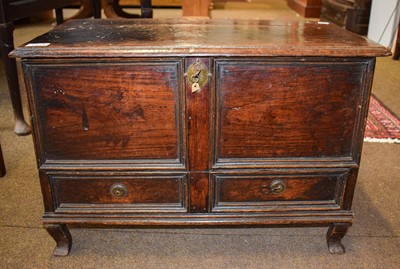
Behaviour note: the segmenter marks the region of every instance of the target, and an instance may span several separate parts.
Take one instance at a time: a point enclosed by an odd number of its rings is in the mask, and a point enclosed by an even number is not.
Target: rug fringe
[[[366,137],[365,139],[364,137],[364,142],[382,143],[392,143],[390,144],[397,143],[395,144],[400,143],[400,139],[394,138],[395,139],[391,138],[374,138]]]

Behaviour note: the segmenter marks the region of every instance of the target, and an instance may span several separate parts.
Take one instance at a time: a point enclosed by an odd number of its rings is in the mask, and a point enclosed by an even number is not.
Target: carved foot
[[[345,253],[345,249],[343,245],[340,241],[328,241],[328,245],[329,251],[331,254],[343,254]]]
[[[59,225],[45,225],[45,227],[47,231],[53,238],[56,242],[57,244],[55,249],[54,250],[53,255],[56,256],[66,256],[68,255],[72,245],[72,238],[68,228],[65,224],[61,224]]]
[[[14,131],[17,135],[22,136],[27,135],[31,133],[31,127],[23,120],[16,120],[15,122],[15,126]]]
[[[345,253],[345,248],[341,242],[342,239],[345,235],[350,225],[349,223],[334,223],[329,226],[326,237],[329,251],[332,254],[341,254]]]

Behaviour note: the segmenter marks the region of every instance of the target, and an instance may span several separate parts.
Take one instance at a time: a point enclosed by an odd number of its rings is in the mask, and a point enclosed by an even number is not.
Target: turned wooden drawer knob
[[[283,181],[281,180],[273,180],[270,185],[263,184],[261,187],[261,192],[264,194],[269,194],[273,193],[274,194],[278,194],[282,193],[285,189],[286,187]]]
[[[110,189],[110,193],[115,197],[118,198],[122,198],[126,196],[128,191],[127,192],[127,188],[124,184],[118,183],[114,184],[113,184]]]

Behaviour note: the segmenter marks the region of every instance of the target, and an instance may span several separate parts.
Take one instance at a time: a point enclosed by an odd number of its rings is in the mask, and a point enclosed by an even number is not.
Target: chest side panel
[[[182,96],[180,81],[180,72],[181,63],[177,61],[164,62],[144,61],[138,62],[126,61],[116,62],[98,61],[94,62],[84,61],[80,62],[60,62],[55,64],[45,63],[25,63],[25,71],[30,78],[36,113],[35,117],[40,131],[40,143],[42,147],[42,162],[66,160],[112,161],[121,160],[146,163],[167,163],[184,164],[185,146],[183,131],[183,121],[180,114],[182,107]]]
[[[366,62],[333,62],[313,61],[301,62],[291,59],[283,61],[276,60],[266,61],[217,61],[216,96],[215,122],[214,163],[234,161],[238,162],[251,159],[255,161],[276,159],[280,158],[290,159],[353,158],[354,143],[358,138],[359,119],[362,115],[361,104],[365,89]]]

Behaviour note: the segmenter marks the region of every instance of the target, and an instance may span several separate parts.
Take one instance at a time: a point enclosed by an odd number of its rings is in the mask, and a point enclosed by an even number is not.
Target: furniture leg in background
[[[141,14],[133,14],[123,11],[123,7],[120,4],[120,0],[101,0],[101,5],[107,18],[152,18],[153,16],[152,5],[152,1],[150,0],[141,0]]]
[[[182,3],[182,8],[183,16],[186,17],[202,17],[209,18],[211,14],[210,13],[212,9],[212,5],[213,5],[211,0],[201,0],[197,1],[187,0],[183,0]]]
[[[107,18],[121,18],[119,17],[128,18],[153,18],[152,4],[151,0],[140,0],[141,11],[141,15],[136,14],[132,14],[125,12],[120,4],[120,0],[101,0],[101,5]],[[188,0],[182,0],[182,11],[184,17],[200,17],[209,18],[211,10],[213,5],[213,1],[209,0],[200,0],[196,1]],[[99,1],[95,0],[93,1]]]
[[[21,96],[19,86],[16,63],[15,59],[8,58],[8,55],[14,48],[13,36],[14,26],[13,22],[6,23],[2,23],[0,26],[0,43],[2,60],[4,64],[5,72],[9,89],[10,96],[14,114],[15,124],[14,132],[19,135],[28,135],[31,131],[30,126],[26,122],[23,115],[23,111],[22,107]]]
[[[14,21],[43,12],[55,9],[58,16],[57,20],[58,24],[62,22],[62,13],[60,9],[68,5],[75,4],[78,0],[32,0],[28,1],[24,0],[0,0],[0,48],[2,60],[4,64],[7,81],[14,115],[15,123],[14,132],[19,135],[25,135],[29,134],[31,130],[24,118],[23,113],[19,83],[16,63],[15,59],[9,58],[8,55],[14,48],[13,31],[14,33]]]
[[[96,16],[96,14],[100,14],[100,11],[96,11],[98,10],[96,9],[99,5],[100,0],[81,0],[81,3],[79,11],[71,17],[68,18],[68,20],[73,19],[81,19],[88,18],[93,16],[96,18],[100,18],[100,15]],[[57,25],[61,24],[64,20],[62,9],[63,8],[57,8],[56,10],[55,8],[56,19]]]
[[[3,156],[1,148],[1,144],[0,146],[0,177],[3,177],[6,173],[5,165]]]
[[[321,1],[323,0],[287,0],[287,5],[292,9],[296,11],[297,13],[306,18],[316,18],[320,17],[321,11]]]
[[[95,19],[100,19],[101,17],[101,1],[99,0],[92,0],[93,7],[93,14]],[[90,0],[88,0],[90,1],[92,1]]]

